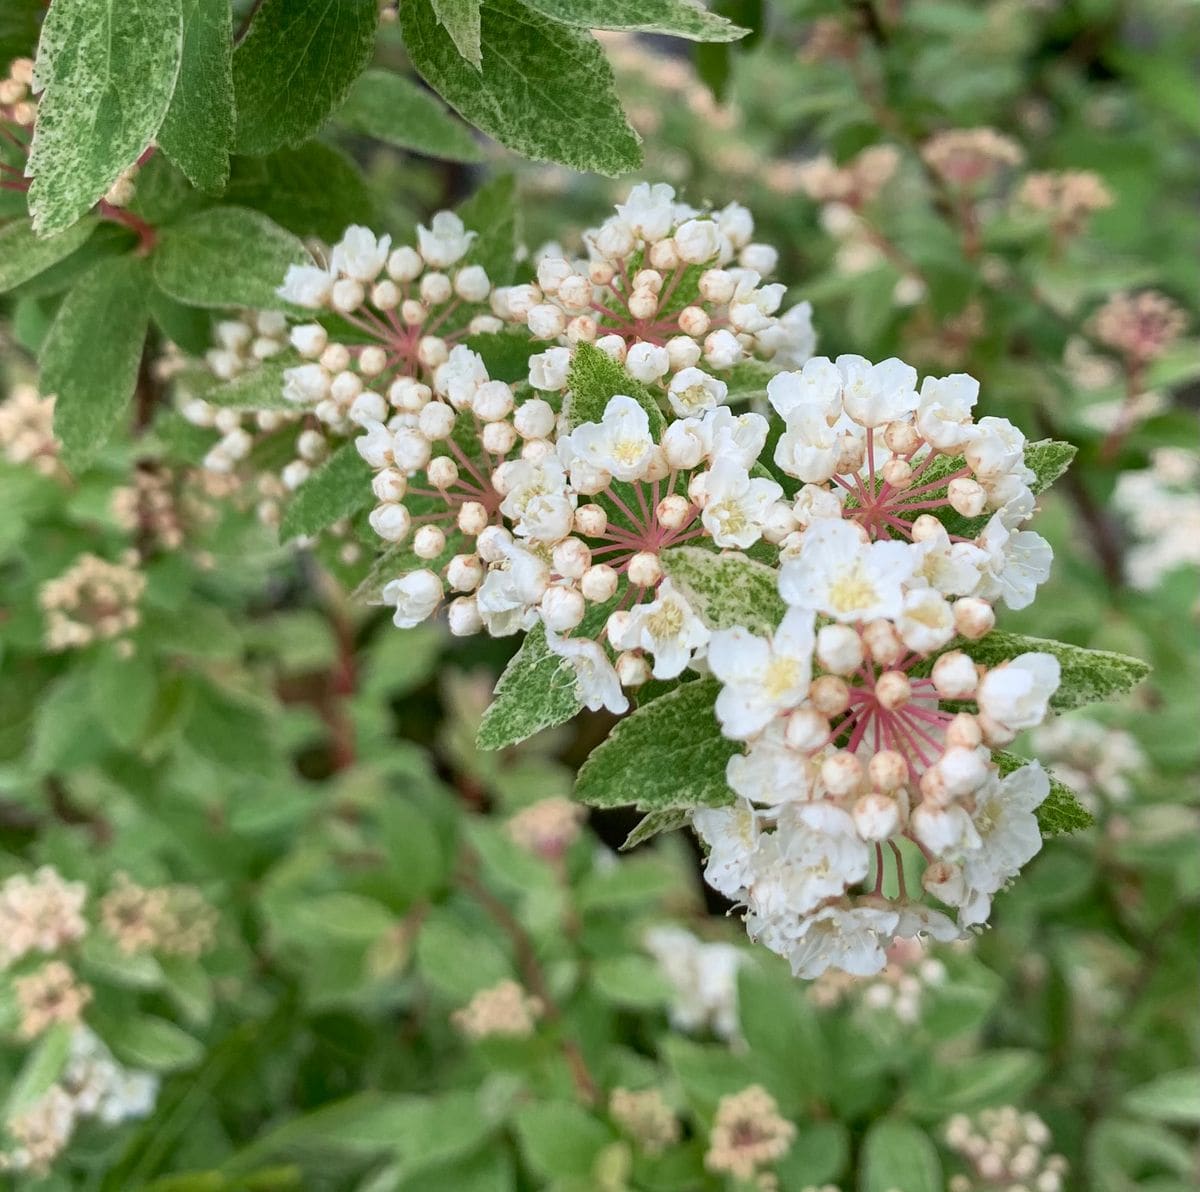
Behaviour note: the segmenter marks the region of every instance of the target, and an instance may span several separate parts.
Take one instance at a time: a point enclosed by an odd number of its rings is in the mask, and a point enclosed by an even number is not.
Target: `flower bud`
[[[488,512],[482,503],[474,501],[467,501],[460,506],[456,520],[458,528],[465,534],[472,536],[480,535],[488,525]],[[494,561],[485,555],[485,561]]]
[[[484,575],[484,567],[477,555],[461,554],[453,557],[447,566],[446,579],[453,590],[461,592],[472,592],[477,588]]]
[[[398,502],[402,500],[407,490],[407,477],[398,469],[389,467],[377,473],[372,479],[372,490],[377,499],[381,502]]]
[[[829,792],[835,796],[842,797],[852,794],[861,787],[864,775],[863,765],[856,756],[848,751],[841,750],[822,761],[820,772],[821,781]]]
[[[483,628],[483,623],[475,598],[471,596],[462,596],[450,602],[447,611],[447,621],[450,634],[457,636],[469,636],[480,632]]]
[[[811,753],[822,747],[830,736],[830,725],[828,719],[812,707],[802,707],[795,710],[788,716],[785,727],[785,740],[790,747],[805,753]]]
[[[687,368],[695,366],[701,357],[701,345],[687,335],[678,335],[668,340],[666,344],[671,370],[677,372]]]
[[[619,681],[623,687],[634,688],[642,685],[649,680],[651,673],[649,665],[641,654],[629,652],[625,652],[617,657],[615,667]]]
[[[480,384],[471,402],[472,410],[485,422],[495,422],[505,418],[513,410],[513,394],[509,385],[502,381],[489,380]]]
[[[949,482],[947,493],[947,498],[952,508],[963,517],[977,517],[983,512],[986,505],[986,492],[976,480],[965,477],[959,477]]]
[[[444,549],[446,541],[444,532],[436,526],[427,524],[419,528],[416,532],[413,539],[413,552],[420,558],[426,560],[432,560],[438,557]]]
[[[281,473],[281,479],[286,489],[293,491],[308,479],[312,471],[311,465],[302,460],[293,460],[284,467]],[[206,466],[213,471],[224,470],[211,466],[206,456]]]
[[[428,314],[426,307],[416,299],[404,299],[400,305],[400,316],[403,323],[410,327],[416,327],[425,322]]]
[[[453,430],[455,422],[455,413],[449,406],[441,402],[431,402],[423,408],[418,416],[417,425],[422,435],[432,441],[438,441],[448,438]]]
[[[453,288],[450,278],[442,272],[432,271],[424,274],[420,281],[418,292],[421,299],[427,306],[435,306],[447,302],[452,295]]]
[[[854,805],[852,812],[856,830],[863,839],[869,841],[880,841],[888,839],[896,834],[900,825],[899,807],[895,798],[883,793],[871,792],[859,798]]]
[[[889,450],[898,456],[905,456],[911,454],[916,448],[920,441],[918,433],[912,422],[898,420],[888,424],[884,431],[884,441]]]
[[[818,632],[816,643],[816,658],[822,668],[835,675],[847,675],[858,669],[864,661],[863,643],[857,631],[847,625],[831,624],[823,626]]]
[[[331,305],[334,310],[344,314],[353,312],[361,306],[365,299],[365,291],[361,282],[351,278],[343,278],[334,283],[331,293]]]
[[[727,304],[732,297],[736,288],[736,280],[732,274],[725,270],[719,269],[711,269],[705,271],[700,277],[698,285],[700,294],[706,301],[718,305]]]
[[[911,485],[913,472],[912,466],[905,460],[893,458],[886,463],[881,470],[883,480],[889,485],[898,490],[903,490]]]
[[[576,344],[581,342],[592,343],[596,338],[599,328],[595,319],[588,315],[580,315],[570,320],[567,325],[565,334],[569,343]]]
[[[613,359],[619,362],[624,362],[626,351],[626,343],[622,336],[615,334],[609,334],[598,338],[595,342],[595,347]]]
[[[627,575],[631,585],[642,587],[654,587],[662,577],[662,568],[656,553],[649,551],[640,551],[631,556],[627,569]]]
[[[627,369],[634,378],[645,383],[652,383],[664,375],[670,367],[669,355],[664,347],[644,342],[640,342],[631,346],[627,351],[625,363]]]
[[[405,506],[397,503],[384,503],[373,509],[368,518],[369,523],[378,536],[388,542],[399,543],[406,537],[411,526],[411,518]]]
[[[904,706],[911,699],[912,691],[910,681],[904,672],[896,670],[889,670],[880,675],[875,685],[875,695],[878,702],[884,709],[891,711]]]
[[[982,732],[976,716],[963,712],[954,716],[947,726],[945,737],[947,746],[974,749],[982,743]]]
[[[873,661],[882,666],[892,666],[904,656],[905,649],[892,624],[884,619],[877,619],[864,626],[862,637],[863,642]]]
[[[534,398],[526,401],[516,409],[513,419],[513,425],[519,435],[526,439],[539,439],[548,438],[554,429],[556,416],[550,404],[542,399]]]
[[[449,350],[445,340],[438,336],[428,335],[421,338],[418,344],[417,353],[419,362],[429,369],[434,369],[446,362],[449,356]]]
[[[447,489],[456,482],[459,476],[458,464],[448,456],[440,456],[432,459],[427,467],[426,472],[428,478],[433,487],[439,490]]]
[[[970,640],[977,640],[991,631],[995,623],[995,614],[990,604],[985,600],[974,597],[965,597],[955,601],[953,607],[955,628],[960,635]]]
[[[319,357],[326,348],[328,341],[328,333],[322,325],[315,323],[298,325],[292,328],[290,335],[290,342],[300,355],[312,359]]]
[[[672,494],[659,501],[655,509],[655,516],[660,525],[669,530],[677,530],[688,524],[693,516],[691,503],[683,496],[679,494]]]
[[[575,628],[582,621],[586,608],[585,599],[577,589],[553,586],[547,589],[543,595],[540,604],[541,616],[548,629],[557,632],[565,632]]]
[[[591,565],[580,578],[580,589],[587,600],[599,603],[606,601],[615,594],[619,581],[619,576],[615,569],[605,564]]]
[[[588,278],[595,286],[604,287],[609,286],[615,277],[616,271],[608,261],[594,260],[588,264]]]
[[[592,300],[593,288],[589,279],[579,275],[573,275],[562,282],[558,296],[560,303],[573,310],[582,311],[588,309]]]
[[[831,717],[845,711],[849,706],[849,688],[843,679],[832,675],[824,675],[814,681],[810,689],[809,698],[814,708],[824,716]]]
[[[966,655],[960,651],[952,651],[940,656],[935,662],[931,672],[932,681],[939,695],[946,699],[958,700],[970,698],[974,693],[978,684],[978,675],[975,663]]]
[[[527,324],[530,332],[535,338],[544,339],[554,338],[562,334],[566,325],[566,315],[558,306],[547,304],[538,304],[530,309],[527,316]]]
[[[904,755],[893,749],[883,749],[872,756],[868,765],[868,777],[873,788],[884,793],[892,793],[907,785],[909,778],[909,768]]]
[[[319,356],[319,363],[329,373],[338,373],[348,368],[351,362],[350,353],[346,345],[339,343],[329,343]]]
[[[665,273],[677,267],[680,262],[680,255],[675,242],[672,238],[656,241],[649,249],[648,258],[650,264],[654,270]]]
[[[607,526],[607,514],[603,507],[597,504],[586,504],[578,507],[575,512],[574,525],[576,532],[588,537],[597,537],[603,534]]]
[[[961,867],[950,863],[938,861],[926,867],[922,875],[922,885],[925,891],[948,905],[955,906],[960,905],[966,900],[966,887]]]
[[[460,269],[456,274],[454,280],[454,292],[465,301],[473,303],[482,302],[487,298],[491,288],[491,283],[484,268],[478,265],[472,265]]]
[[[392,280],[384,280],[375,284],[370,291],[371,304],[379,310],[384,311],[392,310],[398,307],[402,300],[402,293]]]
[[[579,538],[567,537],[554,547],[552,558],[555,571],[561,576],[572,579],[580,579],[591,564],[591,551]]]
[[[413,248],[408,246],[404,246],[393,250],[387,260],[386,269],[388,274],[394,281],[404,283],[415,280],[420,274],[425,266],[420,254]]]
[[[658,310],[658,296],[653,290],[646,288],[633,290],[628,300],[628,309],[633,319],[648,319],[654,316]]]
[[[383,373],[387,366],[387,353],[383,348],[376,345],[370,345],[360,351],[357,361],[358,370],[361,375],[368,378],[373,378]]]
[[[431,454],[431,445],[429,440],[417,430],[412,428],[403,428],[396,433],[393,439],[393,456],[397,466],[409,474],[424,468],[428,464]]]
[[[950,747],[938,762],[936,767],[942,775],[947,794],[953,798],[963,797],[979,789],[988,777],[990,756],[985,748],[970,749],[959,747]]]
[[[485,450],[490,454],[502,456],[507,455],[512,449],[516,441],[516,432],[511,423],[504,421],[498,421],[485,424],[481,434],[481,442]]]
[[[706,311],[699,307],[692,306],[683,309],[678,315],[678,324],[681,331],[689,337],[702,338],[708,333],[711,323],[709,316]]]

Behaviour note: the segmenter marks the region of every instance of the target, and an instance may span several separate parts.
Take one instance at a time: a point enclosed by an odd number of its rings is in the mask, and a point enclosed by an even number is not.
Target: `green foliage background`
[[[777,1175],[784,1192],[829,1182],[866,1191],[936,1192],[958,1167],[939,1130],[949,1114],[1014,1102],[1044,1117],[1079,1189],[1192,1189],[1200,1100],[1194,966],[1198,923],[1196,574],[1181,568],[1144,591],[1124,571],[1131,537],[1109,504],[1120,474],[1145,467],[1156,448],[1197,446],[1195,56],[1195,6],[1178,0],[722,2],[707,16],[682,0],[600,4],[577,0],[403,0],[397,20],[381,20],[375,0],[274,0],[230,7],[204,0],[8,0],[0,14],[0,60],[38,52],[42,96],[27,186],[0,188],[0,330],[6,387],[32,378],[57,399],[55,428],[69,476],[0,463],[0,878],[47,863],[100,897],[121,871],[146,884],[194,883],[220,914],[217,948],[200,960],[120,956],[89,940],[76,965],[97,992],[87,1020],[122,1060],[163,1074],[154,1114],[111,1130],[87,1122],[47,1177],[19,1176],[18,1188],[177,1192],[731,1188],[702,1164],[718,1099],[759,1082],[798,1130]],[[1135,736],[1146,757],[1125,803],[1098,802],[1095,827],[1049,840],[972,949],[944,955],[948,975],[910,1028],[848,1000],[823,1009],[762,950],[750,950],[740,977],[740,1044],[669,1026],[670,991],[640,942],[647,925],[679,921],[706,939],[738,941],[738,929],[705,903],[694,853],[679,832],[616,856],[640,815],[602,810],[556,864],[521,851],[503,830],[506,817],[545,797],[570,795],[580,763],[611,728],[553,689],[557,662],[527,645],[513,684],[542,684],[547,704],[517,725],[485,707],[512,645],[454,642],[434,628],[402,633],[352,595],[368,564],[280,545],[247,504],[214,503],[178,550],[150,551],[136,651],[46,652],[38,589],[87,551],[114,558],[138,539],[112,516],[110,499],[139,463],[181,483],[208,443],[174,412],[154,363],[168,342],[200,354],[226,311],[271,306],[284,269],[355,221],[404,239],[432,210],[465,202],[495,281],[515,277],[514,252],[589,226],[636,177],[673,182],[691,202],[746,202],[796,299],[812,300],[823,353],[899,354],[935,371],[967,370],[983,382],[981,409],[1080,448],[1074,467],[1042,501],[1056,572],[1033,607],[1007,619],[1005,629],[1148,659],[1152,677],[1097,716]],[[1031,169],[1095,169],[1116,200],[1064,246],[999,202],[970,237],[917,152],[937,128],[996,126],[1023,144]],[[1189,311],[1189,333],[1144,378],[1167,399],[1112,446],[1089,412],[1123,395],[1120,377],[1088,390],[1063,355],[1112,292],[1152,285]],[[882,140],[902,149],[901,172],[869,213],[879,252],[867,269],[848,274],[814,204],[786,182],[789,165],[823,151],[841,161]],[[62,1067],[62,1036],[17,1041],[12,996],[0,973],[0,1102],[5,1120],[38,1097]],[[450,1015],[505,976],[541,996],[547,1012],[531,1040],[466,1041]],[[657,1157],[636,1148],[605,1111],[609,1091],[660,1086],[684,1123],[683,1140]],[[361,509],[351,454],[284,512],[287,531],[307,535]],[[102,196],[152,143],[127,212],[107,210]],[[679,824],[676,805],[650,791],[638,839]],[[896,283],[915,275],[925,287],[916,306],[896,305]],[[580,777],[604,796],[602,750]],[[837,28],[844,48],[816,55],[812,39]]]

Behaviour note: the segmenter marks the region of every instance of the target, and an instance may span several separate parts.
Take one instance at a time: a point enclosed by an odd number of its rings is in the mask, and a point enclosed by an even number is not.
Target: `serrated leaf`
[[[898,1119],[884,1119],[874,1123],[864,1139],[861,1161],[860,1192],[943,1192],[944,1188],[941,1166],[936,1148],[926,1133],[911,1123]]]
[[[715,680],[707,679],[687,683],[634,711],[615,726],[607,739],[594,749],[579,771],[575,792],[577,799],[594,806],[611,807],[632,804],[647,812],[724,805],[734,800],[725,780],[726,763],[740,746],[722,736],[713,709],[720,686]]]
[[[684,827],[689,823],[690,815],[686,810],[672,809],[667,811],[652,812],[644,816],[626,838],[620,847],[622,852],[631,850],[662,832],[674,831]]]
[[[311,259],[300,240],[257,211],[231,206],[221,206],[191,214],[163,231],[153,259],[154,280],[168,295],[185,304],[212,308],[241,307],[277,309],[285,305],[276,294],[289,265],[311,263]]]
[[[478,233],[465,260],[483,267],[494,284],[506,284],[512,280],[520,237],[521,225],[515,177],[510,173],[493,177],[456,209],[466,228]]]
[[[566,420],[571,429],[584,423],[599,422],[610,399],[616,394],[633,398],[648,414],[651,435],[657,438],[665,427],[665,419],[654,398],[644,384],[634,379],[621,364],[591,344],[580,343],[576,346],[568,376],[569,399],[566,408]]]
[[[197,188],[211,192],[220,191],[227,181],[236,120],[232,71],[233,28],[230,0],[182,0],[183,36],[181,63],[177,83],[157,139],[159,146]]]
[[[36,232],[45,236],[65,229],[87,212],[149,145],[164,121],[179,72],[183,40],[181,0],[75,0],[50,6],[43,23],[35,72],[36,84],[42,89],[27,170],[32,179],[27,197]]]
[[[340,519],[351,516],[374,502],[371,486],[371,469],[359,454],[353,442],[347,442],[339,448],[297,488],[283,515],[280,527],[280,539],[286,541],[302,536],[311,536]]]
[[[543,729],[563,724],[575,716],[581,708],[574,671],[564,659],[551,653],[546,642],[544,626],[539,622],[527,634],[520,648],[507,665],[496,686],[493,701],[484,713],[477,735],[477,747],[483,750],[497,750],[517,744]]]
[[[742,626],[759,635],[770,636],[778,626],[786,612],[786,605],[778,593],[776,569],[750,559],[739,552],[718,553],[684,545],[661,552],[660,561],[665,572],[703,621],[713,630]]]
[[[227,408],[258,410],[285,409],[296,410],[295,403],[289,402],[283,395],[283,374],[290,367],[294,367],[294,361],[271,359],[240,375],[231,381],[208,387],[202,392],[203,400],[211,405]]]
[[[993,631],[977,641],[956,641],[951,647],[960,650],[975,661],[990,667],[1025,653],[1038,652],[1051,654],[1060,662],[1062,682],[1049,703],[1052,708],[1061,711],[1115,698],[1129,692],[1150,674],[1151,666],[1139,659],[1111,651],[1090,649],[1056,641],[999,631]]]
[[[430,0],[434,12],[440,25],[445,29],[461,57],[478,70],[482,63],[481,42],[481,0]]]
[[[127,408],[134,393],[148,322],[145,261],[127,256],[103,260],[81,278],[62,303],[40,352],[41,384],[45,392],[55,394],[54,431],[63,446],[63,458],[69,468],[79,468],[90,462],[105,444]]]
[[[357,79],[346,102],[336,113],[336,122],[349,130],[371,136],[400,148],[442,159],[469,163],[482,160],[483,154],[468,129],[449,113],[432,94],[409,79],[392,71],[368,70]]]
[[[96,220],[89,217],[80,220],[64,231],[49,237],[40,237],[34,234],[32,220],[28,218],[14,220],[0,227],[0,293],[6,292],[38,276],[54,265],[70,256],[89,239],[96,227]]]
[[[429,0],[406,0],[399,11],[405,46],[419,72],[461,115],[498,141],[535,160],[555,161],[575,169],[616,176],[635,168],[641,163],[640,139],[628,123],[617,99],[612,71],[598,43],[590,34],[552,22],[513,0],[494,0],[481,9],[481,67],[478,71],[463,60],[449,35],[440,25]]]
[[[1041,832],[1045,836],[1061,835],[1083,830],[1093,825],[1095,821],[1091,813],[1084,808],[1073,791],[1049,772],[1050,789],[1046,798],[1035,812]],[[992,756],[999,768],[1002,777],[1029,763],[1029,759],[1004,751],[994,751]]]
[[[284,146],[294,146],[314,135],[343,100],[372,55],[378,19],[377,0],[266,0],[256,13],[248,31],[233,54],[233,75],[237,112],[236,151],[261,156]]]
[[[738,40],[749,32],[693,0],[523,0],[526,6],[556,21],[586,29],[620,30],[633,32],[656,33],[704,42],[722,42]]]

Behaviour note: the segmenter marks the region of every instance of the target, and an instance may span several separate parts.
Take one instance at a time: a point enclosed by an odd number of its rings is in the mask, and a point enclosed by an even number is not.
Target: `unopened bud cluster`
[[[505,832],[512,841],[525,850],[547,860],[558,860],[579,837],[586,810],[583,806],[567,798],[559,796],[542,799],[524,808],[511,817],[505,824]]]
[[[1140,367],[1161,357],[1187,328],[1187,314],[1167,296],[1155,291],[1143,291],[1135,294],[1120,293],[1110,297],[1092,318],[1092,332],[1097,340],[1123,357],[1134,367]]]
[[[920,1022],[924,1008],[926,991],[943,986],[947,975],[943,961],[929,955],[920,941],[913,939],[897,939],[887,949],[887,965],[881,972],[871,979],[856,978],[839,969],[829,969],[809,985],[809,999],[818,1006],[831,1007],[850,1002],[860,1013],[876,1017],[889,1017],[906,1028]]]
[[[1133,543],[1125,559],[1126,576],[1132,586],[1143,591],[1153,590],[1172,572],[1200,567],[1200,455],[1183,448],[1162,447],[1152,451],[1150,467],[1121,473],[1113,497],[1113,506],[1126,522]]]
[[[52,476],[59,472],[58,443],[53,432],[54,396],[43,397],[32,384],[16,384],[0,406],[0,452],[5,460],[15,465],[31,467],[43,475]]]
[[[456,1028],[469,1039],[478,1040],[496,1036],[526,1038],[532,1035],[544,1011],[540,999],[529,995],[517,982],[506,979],[493,986],[480,990],[466,1006],[454,1012],[451,1019]]]
[[[621,1131],[630,1137],[640,1149],[650,1155],[658,1155],[681,1138],[681,1125],[678,1117],[665,1099],[661,1090],[656,1088],[635,1091],[619,1087],[612,1091],[609,1101],[609,1115]]]
[[[1060,1192],[1066,1185],[1067,1162],[1062,1155],[1047,1153],[1052,1140],[1046,1124],[1034,1112],[1023,1113],[1012,1105],[982,1110],[974,1119],[964,1114],[955,1115],[945,1126],[944,1137],[946,1144],[969,1164],[972,1173],[952,1176],[948,1184],[949,1192]]]
[[[1083,714],[1056,716],[1030,735],[1030,747],[1047,766],[1053,776],[1072,789],[1092,813],[1100,812],[1105,804],[1122,803],[1131,797],[1135,777],[1147,770],[1147,760],[1136,738],[1131,734]]]
[[[1020,165],[1024,159],[1023,150],[1015,141],[992,128],[982,127],[969,129],[949,129],[934,134],[922,145],[921,154],[928,167],[949,186],[957,190],[973,192],[995,180],[1003,171]]]
[[[162,956],[178,956],[195,959],[209,951],[215,945],[218,920],[217,912],[194,886],[182,884],[148,887],[136,883],[125,874],[116,874],[113,888],[99,901],[100,926],[123,954],[155,953]]]
[[[145,575],[137,568],[136,552],[127,552],[120,562],[111,562],[89,553],[80,556],[70,568],[60,576],[43,584],[39,592],[39,603],[45,616],[47,648],[56,651],[84,648],[96,642],[114,642],[122,653],[132,652],[132,644],[126,637],[140,622],[139,604],[146,585]]]
[[[26,130],[31,129],[36,116],[37,102],[32,93],[34,63],[30,58],[20,57],[12,61],[4,78],[0,80],[0,123]]]
[[[708,1148],[704,1157],[705,1167],[711,1172],[754,1184],[765,1192],[779,1186],[768,1169],[784,1157],[791,1148],[796,1132],[794,1124],[780,1115],[776,1100],[760,1085],[752,1085],[737,1093],[720,1098],[709,1136]]]

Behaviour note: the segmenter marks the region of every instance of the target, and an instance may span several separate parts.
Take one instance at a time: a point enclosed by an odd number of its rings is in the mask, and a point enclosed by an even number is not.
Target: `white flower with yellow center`
[[[899,922],[899,914],[894,910],[860,906],[848,908],[830,904],[800,922],[797,940],[787,952],[794,976],[812,980],[833,966],[856,976],[871,976],[883,970],[887,962],[884,945],[890,943]]]
[[[715,889],[730,898],[740,898],[754,875],[754,854],[762,838],[758,823],[758,814],[746,803],[740,801],[732,807],[702,808],[693,812],[692,827],[709,849],[704,879]]]
[[[618,480],[629,481],[641,479],[655,445],[650,433],[648,414],[634,398],[616,394],[607,403],[600,423],[584,423],[576,427],[570,436],[570,449],[593,467],[609,473]]]
[[[674,587],[670,579],[664,579],[660,585],[652,602],[638,605],[631,612],[620,636],[613,644],[620,649],[642,649],[654,655],[653,676],[657,679],[676,678],[708,644],[711,634],[683,596]]]
[[[736,459],[723,457],[714,464],[705,481],[705,499],[701,519],[716,545],[726,549],[746,549],[758,541],[770,509],[784,495],[781,486],[771,479],[752,477]]]
[[[802,534],[799,552],[780,567],[779,592],[790,605],[819,612],[836,620],[849,623],[865,622],[881,618],[895,619],[902,606],[904,585],[912,578],[915,559],[912,545],[897,541],[864,542],[858,528],[847,520],[819,519]]]
[[[551,653],[563,658],[574,671],[578,697],[589,710],[597,711],[603,708],[615,714],[621,714],[628,710],[628,700],[621,688],[617,674],[602,646],[590,639],[560,637],[551,630],[546,629],[546,641]]]
[[[795,609],[787,614],[770,639],[758,636],[741,627],[714,632],[709,644],[708,661],[711,671],[724,684],[714,707],[725,735],[734,739],[748,739],[768,726],[775,717],[798,706],[806,696],[810,685],[814,642],[814,617],[811,611]]]

